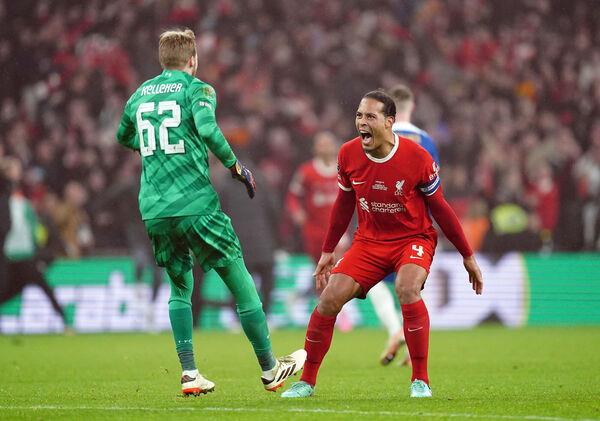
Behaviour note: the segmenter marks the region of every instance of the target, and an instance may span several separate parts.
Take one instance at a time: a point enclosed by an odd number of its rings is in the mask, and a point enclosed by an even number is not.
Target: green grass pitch
[[[376,330],[357,330],[347,333],[336,332],[332,347],[322,367],[315,397],[302,400],[286,400],[263,390],[259,378],[258,366],[244,335],[219,332],[196,332],[194,340],[200,371],[217,384],[215,393],[185,399],[179,395],[179,366],[169,334],[111,334],[60,336],[0,336],[0,419],[174,419],[347,420],[412,419],[529,420],[556,421],[578,419],[600,419],[600,327],[507,329],[499,327],[486,327],[463,331],[432,331],[430,351],[430,373],[434,398],[415,400],[408,397],[410,369],[395,366],[380,367],[377,360],[385,339],[384,332]],[[274,349],[279,356],[302,346],[304,331],[273,331]]]

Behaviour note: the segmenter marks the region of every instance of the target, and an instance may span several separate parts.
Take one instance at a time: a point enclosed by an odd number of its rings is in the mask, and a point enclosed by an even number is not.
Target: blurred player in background
[[[5,174],[12,187],[9,203],[10,215],[10,228],[3,247],[3,252],[7,258],[6,281],[6,287],[0,291],[0,304],[5,302],[20,294],[27,285],[36,285],[43,291],[55,311],[62,319],[65,332],[71,332],[67,318],[44,274],[45,263],[38,252],[43,240],[47,240],[46,231],[39,223],[37,216],[30,202],[21,191],[22,171],[21,162],[15,158],[5,158],[2,165],[5,169]]]
[[[324,131],[316,134],[313,140],[313,158],[303,163],[297,170],[292,178],[286,198],[286,208],[293,222],[301,231],[303,250],[311,259],[315,265],[319,260],[328,222],[333,205],[337,196],[337,165],[336,161],[339,144],[332,132]],[[300,280],[301,285],[297,285],[297,289],[289,294],[286,307],[289,311],[294,312],[303,301],[310,297],[314,297],[314,284],[312,277],[307,279],[306,285]],[[342,313],[338,327],[343,330],[348,330],[352,328],[351,316]],[[347,247],[349,242],[345,234],[339,248]],[[296,315],[292,314],[292,319],[296,319]],[[301,322],[306,323],[306,318]]]
[[[399,314],[396,308],[395,302],[391,292],[386,283],[394,283],[395,274],[391,273],[381,282],[373,286],[368,294],[378,318],[388,332],[388,341],[387,346],[380,358],[381,365],[387,365],[393,361],[399,350],[406,344]],[[438,166],[440,164],[438,151],[436,145],[427,133],[411,123],[411,118],[415,105],[413,92],[406,86],[401,84],[393,87],[389,92],[396,105],[396,115],[392,130],[395,134],[411,140],[423,147],[431,156]],[[401,364],[410,364],[408,351]]]
[[[302,349],[289,356],[274,359],[266,318],[254,283],[244,264],[240,245],[229,218],[221,211],[218,197],[210,181],[208,163],[208,149],[231,171],[232,177],[244,183],[250,198],[254,197],[256,187],[251,172],[238,161],[216,122],[216,94],[211,86],[195,78],[198,62],[195,34],[190,30],[164,32],[160,35],[158,53],[163,72],[142,84],[127,101],[117,134],[118,143],[141,153],[142,169],[139,199],[140,212],[152,244],[157,265],[165,268],[170,278],[171,294],[169,301],[169,315],[177,351],[182,369],[181,384],[184,395],[196,395],[214,390],[215,384],[202,376],[197,370],[193,354],[191,297],[193,286],[191,249],[204,272],[214,268],[224,281],[234,297],[243,330],[251,343],[262,370],[262,382],[266,390],[276,390],[290,376],[302,368],[307,353]]]
[[[338,146],[335,136],[330,132],[321,132],[316,134],[313,140],[313,159],[302,164],[293,176],[286,199],[286,207],[293,221],[301,230],[304,251],[316,263],[320,257],[322,245],[326,234],[325,228],[328,223],[330,212],[337,196],[337,174],[336,161]]]
[[[431,397],[427,367],[429,340],[429,317],[427,309],[420,295],[428,274],[437,242],[437,233],[433,227],[430,212],[448,238],[464,257],[463,262],[474,292],[481,295],[483,282],[480,270],[454,211],[445,200],[441,189],[437,165],[426,151],[414,143],[393,133],[392,126],[395,120],[396,108],[393,99],[382,91],[371,91],[362,98],[355,116],[355,123],[359,136],[345,143],[340,150],[338,157],[339,194],[332,212],[328,231],[321,256],[315,272],[317,289],[324,289],[310,318],[305,341],[305,348],[308,354],[301,380],[281,395],[287,399],[313,396],[319,368],[330,346],[336,317],[344,304],[354,298],[364,298],[371,288],[390,272],[396,272],[396,291],[401,304],[404,321],[404,331],[412,364],[410,397]],[[358,214],[359,226],[350,248],[336,264],[333,251],[348,225],[356,206]]]
[[[398,135],[409,139],[421,146],[427,151],[438,165],[440,164],[439,154],[435,143],[428,133],[411,123],[412,114],[415,107],[414,95],[410,89],[405,85],[399,84],[389,90],[389,94],[393,98],[396,105],[396,119],[392,127],[393,132]]]

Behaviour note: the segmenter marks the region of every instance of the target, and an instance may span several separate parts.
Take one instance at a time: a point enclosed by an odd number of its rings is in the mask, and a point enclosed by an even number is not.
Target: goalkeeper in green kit
[[[284,381],[303,367],[306,356],[305,350],[299,350],[288,356],[274,359],[266,319],[256,288],[243,260],[240,244],[229,219],[221,210],[219,200],[209,178],[208,149],[230,170],[234,178],[244,183],[250,198],[254,196],[256,186],[251,172],[238,161],[218,126],[215,119],[216,95],[211,86],[195,78],[198,62],[194,34],[191,30],[163,32],[159,40],[159,58],[163,73],[143,83],[127,101],[116,137],[120,144],[139,152],[142,160],[141,185],[139,195],[140,212],[152,244],[157,265],[165,268],[171,280],[171,292],[169,302],[169,315],[177,352],[183,371],[181,379],[183,395],[206,393],[214,390],[215,384],[202,376],[196,368],[193,351],[191,299],[193,284],[191,251],[204,271],[214,269],[224,281],[234,297],[242,328],[251,343],[262,370],[261,380],[266,390],[274,391],[283,385]]]

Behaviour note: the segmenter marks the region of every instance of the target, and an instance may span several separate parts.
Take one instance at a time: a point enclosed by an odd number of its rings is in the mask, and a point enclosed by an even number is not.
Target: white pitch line
[[[114,406],[101,407],[87,406],[66,406],[50,405],[16,406],[5,405],[0,407],[1,410],[85,410],[112,411],[135,411],[158,412],[187,411],[234,412],[248,412],[277,413],[288,412],[292,413],[299,412],[305,413],[324,414],[355,415],[368,417],[371,416],[386,416],[395,417],[399,416],[418,417],[462,418],[479,419],[527,420],[544,421],[600,421],[599,419],[579,418],[569,418],[549,416],[533,415],[504,415],[460,413],[418,412],[396,411],[377,411],[347,410],[312,408],[280,408],[276,409],[258,408],[204,407],[197,406],[191,407],[180,407],[166,408]]]

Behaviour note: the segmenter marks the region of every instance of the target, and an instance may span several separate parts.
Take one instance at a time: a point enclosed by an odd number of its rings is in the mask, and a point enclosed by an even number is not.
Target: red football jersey
[[[287,203],[289,208],[293,213],[295,206],[300,206],[305,212],[307,217],[305,225],[303,229],[305,236],[314,236],[318,237],[318,242],[322,243],[328,225],[330,214],[338,192],[337,181],[337,175],[335,166],[326,167],[320,160],[313,159],[301,165],[295,174],[290,184]]]
[[[366,154],[362,149],[360,137],[348,141],[341,147],[338,157],[338,186],[345,191],[354,191],[357,203],[358,229],[355,235],[359,238],[378,241],[391,241],[419,235],[433,238],[437,237],[425,200],[425,195],[432,195],[440,186],[438,167],[425,149],[408,139],[395,135],[395,144],[388,156],[378,159]]]

